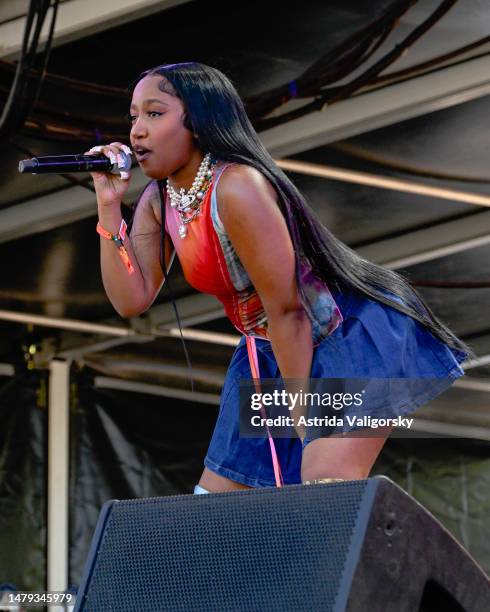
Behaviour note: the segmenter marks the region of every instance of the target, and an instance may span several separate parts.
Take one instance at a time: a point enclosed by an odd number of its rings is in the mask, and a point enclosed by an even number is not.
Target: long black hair
[[[164,76],[159,87],[165,92],[180,97],[186,113],[184,125],[196,135],[198,144],[201,150],[220,160],[245,164],[256,168],[272,183],[278,195],[279,205],[288,227],[295,251],[298,288],[304,303],[308,303],[299,278],[299,258],[306,258],[316,276],[324,281],[329,286],[335,285],[339,291],[352,291],[388,305],[420,322],[448,346],[475,356],[474,352],[434,315],[423,298],[402,275],[365,259],[333,235],[321,222],[300,192],[276,164],[261,142],[248,117],[241,98],[230,80],[218,69],[196,62],[160,65],[143,72],[135,82],[147,76]],[[390,299],[383,291],[393,294],[401,298],[404,304]],[[170,83],[170,89],[164,79]]]

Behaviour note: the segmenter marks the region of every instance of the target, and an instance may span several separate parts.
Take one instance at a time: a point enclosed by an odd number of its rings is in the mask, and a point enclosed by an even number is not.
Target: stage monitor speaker
[[[464,549],[432,515],[392,481],[382,476],[359,481],[255,489],[209,495],[179,495],[157,498],[106,502],[101,512],[87,561],[75,608],[75,612],[196,612],[339,611],[361,612],[490,612],[490,584],[483,571]]]

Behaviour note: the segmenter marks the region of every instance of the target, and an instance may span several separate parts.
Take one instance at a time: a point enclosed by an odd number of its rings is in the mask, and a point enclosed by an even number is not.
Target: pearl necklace
[[[201,210],[201,203],[212,181],[216,164],[216,160],[211,158],[211,154],[207,153],[204,157],[191,187],[187,193],[182,187],[178,193],[169,183],[168,178],[166,184],[172,207],[177,209],[181,224],[178,229],[179,235],[181,239],[185,238],[187,231],[186,225],[199,215]]]

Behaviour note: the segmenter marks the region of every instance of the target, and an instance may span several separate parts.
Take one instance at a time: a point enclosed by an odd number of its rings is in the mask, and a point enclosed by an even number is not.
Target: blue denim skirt
[[[448,347],[421,324],[411,317],[377,301],[352,293],[331,292],[343,316],[343,321],[334,332],[314,348],[310,377],[319,379],[330,378],[403,378],[416,379],[427,378],[427,384],[408,385],[394,398],[390,397],[390,405],[386,411],[386,396],[383,397],[384,409],[381,416],[379,402],[374,402],[363,413],[372,416],[395,417],[409,414],[439,395],[464,373],[460,365],[468,354]],[[242,484],[254,487],[275,486],[270,444],[266,437],[240,437],[240,404],[239,383],[240,379],[252,379],[244,336],[237,346],[229,366],[222,391],[219,414],[204,463],[211,471]],[[288,438],[276,437],[274,441],[285,484],[301,484],[300,470],[303,445],[298,437]],[[261,379],[281,378],[270,342],[257,338],[256,345]]]

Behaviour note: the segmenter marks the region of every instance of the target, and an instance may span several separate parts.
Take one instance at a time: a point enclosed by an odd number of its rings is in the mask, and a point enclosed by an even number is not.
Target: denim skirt
[[[397,394],[389,397],[388,406],[386,395],[363,409],[363,415],[389,417],[406,416],[445,391],[464,372],[460,365],[467,357],[467,353],[450,348],[437,338],[426,328],[411,317],[375,300],[353,293],[341,293],[332,290],[332,294],[343,316],[343,322],[324,340],[314,348],[310,377],[317,379],[344,378],[371,378],[418,379],[418,384],[399,387]],[[243,336],[234,353],[225,378],[217,421],[204,462],[207,468],[222,476],[251,487],[275,486],[275,481],[269,440],[265,437],[240,437],[240,402],[239,383],[241,379],[252,379],[245,339]],[[274,441],[285,485],[302,483],[300,474],[302,451],[308,440],[308,436],[303,445],[298,437],[275,437]],[[280,379],[280,373],[270,342],[256,338],[256,345],[261,379]]]

